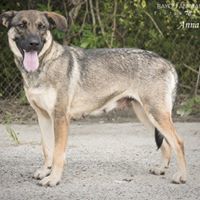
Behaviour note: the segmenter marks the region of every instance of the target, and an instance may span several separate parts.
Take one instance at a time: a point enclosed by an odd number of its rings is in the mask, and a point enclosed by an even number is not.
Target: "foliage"
[[[177,114],[181,116],[187,116],[191,114],[191,113],[194,114],[198,114],[200,109],[200,96],[196,96],[192,98],[190,98],[184,102],[182,104],[178,110],[177,109]]]
[[[179,74],[180,90],[179,92],[187,94],[194,95],[195,91],[199,92],[199,82],[197,77],[199,72],[200,38],[199,32],[200,28],[181,28],[181,22],[185,23],[190,22],[198,24],[200,17],[200,5],[197,0],[190,1],[188,0],[181,1],[167,0],[160,3],[157,1],[134,0],[130,1],[116,0],[111,1],[107,0],[102,1],[98,0],[70,0],[56,1],[30,0],[25,2],[21,0],[13,1],[1,0],[0,5],[0,12],[8,10],[16,10],[33,9],[55,11],[65,16],[68,20],[69,26],[67,33],[63,33],[57,30],[53,31],[54,38],[59,42],[63,42],[68,45],[75,45],[83,48],[124,47],[135,47],[150,50],[155,52],[174,63]],[[0,96],[5,98],[9,95],[21,94],[21,78],[14,64],[11,52],[9,50],[5,28],[1,28],[0,35],[1,40],[0,51]],[[8,90],[4,90],[7,86]]]

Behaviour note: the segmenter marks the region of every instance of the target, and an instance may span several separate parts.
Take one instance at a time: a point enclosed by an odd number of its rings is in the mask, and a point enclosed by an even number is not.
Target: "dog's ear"
[[[66,30],[67,32],[67,27],[68,27],[67,23],[67,19],[63,16],[54,12],[44,12],[44,13],[46,16],[50,24],[50,28],[56,28],[60,30],[65,32]]]
[[[0,25],[2,25],[8,28],[10,27],[12,19],[17,13],[17,11],[9,11],[5,12],[0,15]]]

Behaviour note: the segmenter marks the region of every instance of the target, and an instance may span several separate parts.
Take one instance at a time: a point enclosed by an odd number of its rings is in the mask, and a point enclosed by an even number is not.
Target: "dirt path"
[[[176,169],[175,166],[175,160],[173,159],[170,167],[165,176],[155,176],[148,173],[148,170],[153,166],[159,163],[160,153],[156,148],[154,141],[153,134],[149,132],[140,123],[106,124],[101,124],[95,123],[91,124],[85,123],[77,123],[72,125],[70,131],[67,155],[67,162],[65,167],[63,179],[60,185],[54,188],[45,188],[37,185],[37,180],[32,179],[32,174],[42,163],[42,159],[41,148],[39,144],[40,138],[38,125],[13,125],[12,127],[18,134],[21,145],[15,145],[11,139],[7,134],[3,125],[0,125],[0,200],[44,200],[48,199],[55,200],[90,200],[94,199],[101,200],[126,200],[130,199],[137,200],[175,200],[177,199],[186,200],[200,199],[200,123],[177,123],[176,126],[178,131],[185,141],[186,154],[189,174],[187,183],[183,185],[176,185],[171,183],[171,178]]]

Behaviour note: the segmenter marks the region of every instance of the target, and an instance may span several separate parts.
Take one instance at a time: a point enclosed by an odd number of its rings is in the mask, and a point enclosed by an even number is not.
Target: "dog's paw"
[[[33,176],[33,178],[37,179],[41,179],[40,180],[49,175],[51,171],[51,168],[45,167],[44,166],[42,167],[35,172]]]
[[[39,185],[44,186],[48,186],[52,187],[58,185],[61,179],[61,177],[60,176],[50,175],[42,179],[39,183]]]
[[[165,169],[163,168],[156,167],[154,168],[149,170],[149,173],[156,175],[164,175],[165,173]]]
[[[177,172],[177,173],[173,175],[172,182],[173,183],[177,184],[181,184],[186,183],[186,178],[187,180],[186,175],[183,174],[179,172]]]

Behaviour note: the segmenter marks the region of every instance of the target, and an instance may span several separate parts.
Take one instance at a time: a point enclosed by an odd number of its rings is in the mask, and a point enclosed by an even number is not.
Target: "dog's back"
[[[164,97],[169,95],[171,99],[169,99],[169,109],[171,110],[174,102],[177,80],[177,75],[175,69],[171,63],[152,52],[138,49],[129,48],[103,49],[91,49],[85,50],[81,49],[71,48],[71,53],[77,56],[76,58],[80,74],[79,80],[81,87],[77,90],[76,97],[81,98],[83,103],[90,102],[95,99],[95,103],[103,104],[110,99],[118,95],[121,98],[130,97],[142,103],[144,101],[153,101],[157,104],[167,99],[160,98],[156,98],[155,94],[159,96]]]

